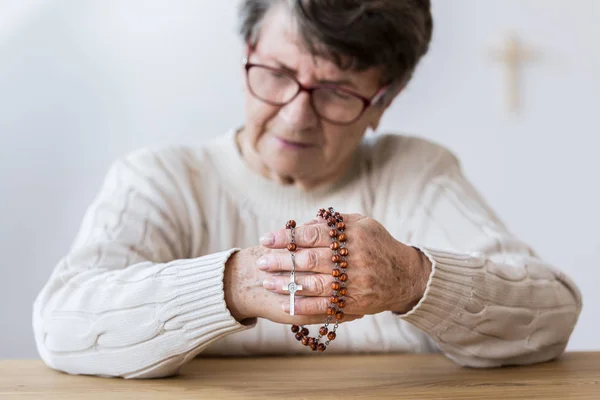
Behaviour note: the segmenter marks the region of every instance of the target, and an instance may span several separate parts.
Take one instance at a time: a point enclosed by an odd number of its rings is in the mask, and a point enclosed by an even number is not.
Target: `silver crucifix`
[[[282,290],[286,290],[289,291],[290,295],[290,315],[295,315],[294,311],[295,295],[296,292],[303,289],[302,285],[298,285],[295,281],[295,275],[293,271],[292,271],[290,275],[290,281],[287,286],[283,286]]]

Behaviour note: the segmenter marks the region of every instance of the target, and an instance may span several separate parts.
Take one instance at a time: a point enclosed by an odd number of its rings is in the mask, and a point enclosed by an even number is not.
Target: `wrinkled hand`
[[[349,249],[347,274],[349,278],[346,284],[348,291],[345,312],[348,317],[345,321],[361,316],[388,311],[403,313],[413,308],[423,295],[431,270],[431,263],[421,252],[394,239],[382,225],[373,219],[356,214],[343,215],[348,239],[345,246]],[[331,274],[334,265],[331,259],[330,238],[328,234],[330,229],[321,217],[295,228],[295,241],[298,247],[296,254],[296,282],[304,287],[296,293],[295,316],[290,318],[293,323],[301,323],[298,316],[318,317],[316,323],[322,322],[326,315],[330,303],[329,299],[333,291],[329,284],[335,280]],[[281,288],[287,285],[292,265],[290,255],[286,247],[290,240],[290,230],[283,229],[261,236],[261,244],[270,251],[258,258],[257,267],[266,273],[264,285],[265,289],[280,296],[274,299],[285,312],[289,312],[289,294]]]
[[[308,315],[299,315],[291,316],[282,307],[283,302],[289,305],[289,293],[284,295],[282,291],[268,291],[263,287],[264,282],[276,278],[281,282],[289,283],[289,272],[266,272],[257,268],[258,260],[264,257],[290,257],[288,250],[272,249],[261,246],[254,246],[237,252],[230,257],[225,267],[224,286],[225,300],[230,313],[236,320],[243,322],[252,318],[264,318],[277,323],[307,325],[324,323],[325,318],[319,313]],[[343,321],[350,321],[363,316],[347,314]],[[301,291],[297,293],[295,305],[299,300]]]

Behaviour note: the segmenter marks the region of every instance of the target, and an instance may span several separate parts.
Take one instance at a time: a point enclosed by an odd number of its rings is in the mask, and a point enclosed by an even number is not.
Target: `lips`
[[[284,145],[299,148],[306,148],[313,147],[313,145],[308,143],[302,143],[289,140],[278,137],[277,136],[277,140],[284,144]]]

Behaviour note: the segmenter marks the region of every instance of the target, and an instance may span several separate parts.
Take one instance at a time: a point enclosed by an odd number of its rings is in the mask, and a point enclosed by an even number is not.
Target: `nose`
[[[281,107],[279,114],[282,119],[292,128],[299,130],[316,127],[315,126],[318,120],[311,103],[310,94],[305,91],[301,91],[291,102]]]

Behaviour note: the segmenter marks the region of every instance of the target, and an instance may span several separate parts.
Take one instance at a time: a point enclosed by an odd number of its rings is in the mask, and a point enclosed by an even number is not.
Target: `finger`
[[[328,309],[332,306],[329,297],[303,297],[295,299],[294,307],[295,311],[295,315],[303,315],[307,316],[314,315],[319,315],[324,316],[328,315]],[[289,299],[286,301],[282,301],[282,308],[284,312],[289,313],[290,304]],[[347,311],[353,311],[347,307],[340,309],[344,314],[344,320]]]
[[[302,248],[317,247],[328,247],[330,243],[330,238],[329,234],[330,228],[324,223],[317,223],[319,224],[305,225],[300,225],[294,229],[294,241],[298,247]],[[281,229],[276,231],[265,234],[260,239],[260,243],[264,246],[270,248],[287,248],[287,246],[291,241],[291,230],[287,229]]]
[[[310,272],[327,274],[331,272],[333,265],[331,249],[326,248],[303,248],[296,251],[294,255],[295,261],[295,271]],[[292,258],[288,250],[279,252],[279,251],[266,254],[261,257],[257,260],[257,265],[260,270],[271,272],[290,272],[292,269]]]
[[[334,279],[330,274],[312,274],[308,275],[299,275],[295,277],[296,285],[300,285],[302,289],[298,289],[297,295],[302,296],[326,296],[328,300],[333,293],[333,290],[330,286]],[[273,276],[263,282],[263,287],[272,292],[282,294],[289,294],[288,286],[290,282],[289,277],[283,276]]]

